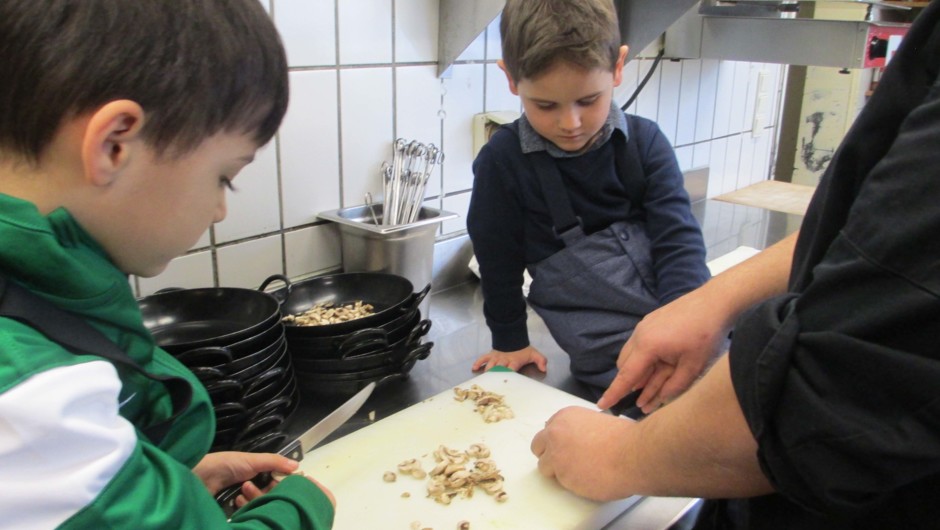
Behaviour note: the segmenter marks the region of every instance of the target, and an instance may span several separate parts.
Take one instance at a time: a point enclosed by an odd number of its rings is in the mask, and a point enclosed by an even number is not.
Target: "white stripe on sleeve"
[[[4,498],[0,505],[0,524],[14,528],[54,528],[93,501],[131,455],[137,440],[134,427],[117,413],[121,382],[114,367],[104,360],[54,368],[30,377],[0,395],[0,489]]]

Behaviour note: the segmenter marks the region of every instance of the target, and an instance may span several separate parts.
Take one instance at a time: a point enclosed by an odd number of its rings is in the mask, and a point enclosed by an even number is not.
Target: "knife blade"
[[[335,431],[357,412],[370,396],[376,385],[373,380],[343,404],[283,448],[277,453],[300,462],[303,458],[305,453],[311,450],[318,443]],[[224,489],[216,495],[216,499],[228,516],[235,511],[234,500],[241,491],[241,484],[235,484]],[[272,473],[262,473],[251,480],[260,488],[264,488],[271,483]]]
[[[371,382],[356,394],[289,444],[279,451],[280,454],[298,461],[302,460],[305,453],[310,451],[318,443],[332,433],[356,413],[367,400],[376,386],[376,382]]]

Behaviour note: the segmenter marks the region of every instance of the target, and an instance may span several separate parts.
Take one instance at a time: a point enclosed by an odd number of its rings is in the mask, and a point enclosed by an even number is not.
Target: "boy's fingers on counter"
[[[483,368],[489,369],[491,367],[490,363],[493,361],[489,355],[485,355],[480,357],[473,363],[472,368],[473,371],[477,371]]]
[[[547,368],[547,359],[543,357],[541,358],[536,360],[536,365],[539,369],[540,371],[545,372],[546,372]]]

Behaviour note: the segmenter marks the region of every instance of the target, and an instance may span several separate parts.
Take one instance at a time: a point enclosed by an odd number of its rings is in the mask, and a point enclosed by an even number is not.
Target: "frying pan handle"
[[[212,383],[221,380],[226,375],[224,371],[218,367],[200,366],[198,367],[189,367],[189,369],[207,388]]]
[[[384,376],[379,379],[375,381],[377,388],[386,384],[390,383],[391,381],[404,379],[408,375],[401,372],[396,372]],[[365,382],[361,385],[364,386]]]
[[[230,418],[243,418],[247,413],[247,409],[243,404],[236,402],[226,402],[224,403],[216,404],[213,408],[216,416],[217,422],[221,420],[226,420]]]
[[[409,304],[405,304],[408,310],[416,309],[419,306],[429,293],[431,289],[431,285],[429,282],[421,291],[417,293],[413,293],[413,301]]]
[[[236,401],[240,401],[243,396],[241,389],[242,385],[239,381],[232,379],[220,379],[205,383],[205,387],[214,404],[219,402]]]
[[[258,376],[253,380],[251,382],[245,390],[243,394],[243,398],[249,396],[258,389],[263,387],[271,381],[280,379],[285,371],[285,367],[277,366],[266,371]]]
[[[378,328],[366,328],[355,332],[341,342],[337,349],[340,359],[344,360],[348,358],[362,356],[356,352],[374,346],[379,346],[383,349],[388,347],[387,333],[384,329]]]
[[[233,443],[235,450],[244,451],[245,441],[250,441],[255,439],[262,435],[272,431],[283,425],[285,418],[277,414],[270,414],[257,419],[248,424],[237,436]]]
[[[247,419],[247,410],[245,406],[240,403],[234,402],[224,402],[226,403],[216,404],[213,408],[215,412],[216,422],[216,432],[231,428],[238,425],[242,425],[249,421]]]
[[[401,363],[402,366],[412,361],[421,360],[425,359],[429,356],[430,352],[434,345],[434,342],[428,342],[418,346],[410,351],[405,357]]]
[[[388,374],[375,381],[377,387],[390,383],[391,381],[404,379],[408,377],[408,372],[401,369],[410,362],[427,358],[434,345],[434,342],[427,342],[415,348],[409,352],[399,366],[400,371]],[[368,382],[365,381],[360,384],[363,385]]]
[[[242,403],[235,402],[227,402],[218,404],[213,407],[217,417],[224,417],[241,415],[245,414],[247,410]]]
[[[273,282],[279,280],[285,284],[285,288],[282,290],[280,289],[270,292],[278,301],[279,307],[283,305],[292,291],[292,282],[285,275],[279,274],[273,274],[264,280],[257,290],[264,292],[268,286]]]
[[[280,396],[265,403],[252,412],[248,418],[249,423],[264,416],[269,414],[282,412],[282,408],[287,409],[292,403],[292,398],[287,396]]]
[[[425,319],[420,321],[410,333],[407,340],[404,344],[410,344],[417,339],[426,335],[429,331],[431,327],[431,322],[429,319]]]
[[[231,362],[233,357],[230,349],[222,346],[208,346],[184,351],[174,356],[177,360],[190,367],[210,367],[219,369],[223,369],[227,364]],[[215,362],[215,364],[207,364],[207,363]],[[192,364],[194,363],[204,363],[202,364]]]

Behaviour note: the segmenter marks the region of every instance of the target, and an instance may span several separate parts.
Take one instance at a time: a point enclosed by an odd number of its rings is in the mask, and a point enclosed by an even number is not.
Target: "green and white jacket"
[[[172,403],[166,387],[98,357],[74,355],[29,326],[10,319],[0,318],[0,492],[0,525],[11,528],[118,529],[143,530],[153,528],[192,529],[238,528],[245,529],[319,529],[331,527],[334,512],[325,493],[304,477],[288,477],[267,494],[227,518],[210,493],[190,469],[207,453],[214,435],[215,417],[206,391],[189,370],[156,345],[144,325],[126,276],[113,265],[105,253],[66,211],[60,209],[43,217],[32,204],[0,193],[0,274],[85,320],[107,336],[150,373],[187,378],[193,386],[193,400],[158,446],[141,434],[141,429],[171,416]]]

